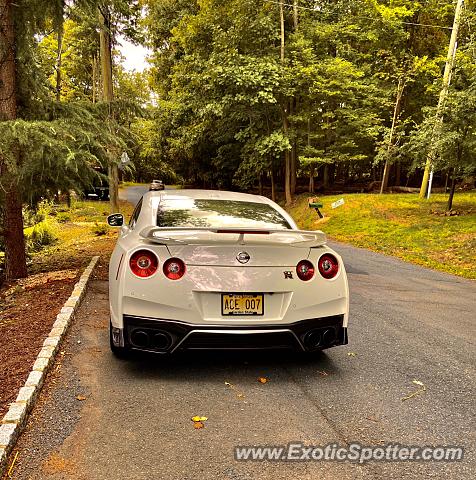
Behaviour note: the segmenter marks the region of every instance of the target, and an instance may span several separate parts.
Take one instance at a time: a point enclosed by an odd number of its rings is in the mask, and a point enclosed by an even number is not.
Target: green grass
[[[37,252],[31,252],[32,258],[31,272],[35,273],[60,269],[79,264],[85,260],[89,261],[92,255],[109,255],[117,238],[118,229],[107,225],[106,220],[109,213],[109,202],[82,200],[73,200],[70,210],[64,204],[56,208],[56,216],[53,211],[48,217],[48,221],[54,226],[57,237],[57,241],[52,245],[48,245]],[[128,222],[133,210],[134,206],[126,202],[120,201],[120,210],[124,215],[126,223]]]
[[[468,278],[476,278],[476,193],[456,193],[453,207],[460,215],[450,217],[444,215],[448,195],[440,194],[433,195],[429,201],[419,199],[418,195],[410,194],[358,194],[323,196],[318,198],[324,203],[323,211],[327,217],[320,221],[315,211],[308,208],[309,194],[300,195],[288,210],[302,229],[321,229],[332,239],[401,258],[407,261]],[[335,209],[331,209],[331,203],[343,197],[346,204]]]

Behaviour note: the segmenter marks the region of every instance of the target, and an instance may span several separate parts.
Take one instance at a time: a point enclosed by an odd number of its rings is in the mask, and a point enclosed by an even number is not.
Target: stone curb
[[[57,352],[70,324],[84,297],[90,277],[100,257],[95,255],[74,287],[72,293],[57,316],[49,335],[45,340],[24,386],[20,388],[16,401],[11,403],[8,411],[0,422],[0,479],[6,470],[8,456],[14,447],[17,439],[25,425],[30,411],[35,403],[49,369],[53,363]]]

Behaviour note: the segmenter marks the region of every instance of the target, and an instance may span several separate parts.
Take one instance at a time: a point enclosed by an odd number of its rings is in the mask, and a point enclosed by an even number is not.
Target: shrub
[[[106,235],[108,233],[109,229],[106,223],[100,223],[96,222],[94,226],[92,227],[92,231],[95,235],[100,236]]]
[[[71,221],[71,216],[69,213],[65,212],[58,212],[56,216],[56,220],[60,223],[66,223],[70,221]]]
[[[25,238],[28,251],[33,251],[33,252],[41,250],[44,247],[56,243],[58,238],[56,234],[55,228],[47,220],[43,220],[35,225],[24,230]]]

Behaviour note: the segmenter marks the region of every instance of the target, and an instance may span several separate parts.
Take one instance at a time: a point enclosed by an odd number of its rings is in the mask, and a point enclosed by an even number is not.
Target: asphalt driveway
[[[476,283],[411,265],[393,258],[344,245],[333,244],[346,261],[351,289],[350,345],[333,349],[310,359],[293,354],[247,353],[195,353],[167,359],[144,357],[122,362],[111,356],[108,346],[107,281],[95,279],[69,335],[61,357],[19,443],[17,464],[12,478],[49,480],[66,479],[145,479],[358,479],[417,478],[472,479],[476,477],[475,442],[475,315]],[[369,463],[362,465],[333,462],[237,462],[232,453],[235,445],[282,445],[296,441],[312,445],[361,443],[368,445],[383,445],[391,442],[408,445],[461,445],[466,448],[464,461],[455,463]],[[206,415],[205,429],[194,430],[191,416]],[[412,380],[422,382],[427,390],[402,401],[420,388]],[[258,383],[257,377],[267,377],[268,383]]]

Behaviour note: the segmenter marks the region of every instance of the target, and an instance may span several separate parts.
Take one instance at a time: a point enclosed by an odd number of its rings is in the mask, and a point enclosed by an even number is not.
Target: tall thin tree
[[[4,224],[2,232],[5,245],[5,270],[7,279],[23,278],[27,276],[27,272],[22,210],[22,199],[18,184],[11,169],[7,167],[6,161],[0,157],[0,175],[5,190],[1,193],[4,198]],[[17,119],[16,64],[16,49],[14,19],[14,4],[12,0],[0,0],[0,121],[11,121]],[[19,158],[19,150],[15,155]]]
[[[103,5],[99,7],[98,13],[100,28],[100,48],[101,72],[103,91],[103,100],[109,104],[109,116],[113,115],[112,109],[113,93],[112,62],[112,48],[111,17],[109,9],[107,5]],[[118,167],[116,163],[111,160],[108,167],[110,202],[111,213],[119,212],[118,195]]]
[[[285,158],[285,172],[284,177],[285,197],[286,205],[290,205],[292,202],[291,179],[291,155],[288,149],[284,152]],[[281,46],[280,53],[281,63],[284,68],[285,60],[285,29],[284,6],[284,0],[280,0],[279,6],[280,16]],[[288,117],[289,109],[289,101],[286,97],[283,102],[282,110],[283,122],[283,131],[285,136],[288,137],[289,127],[289,121]]]

